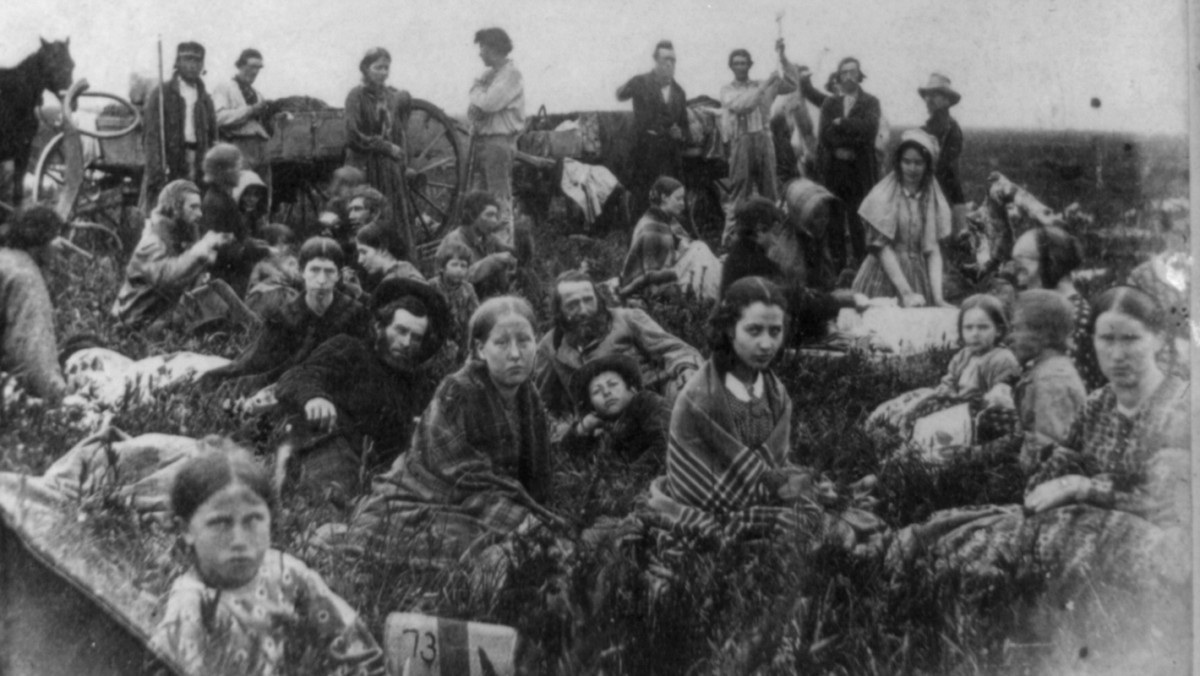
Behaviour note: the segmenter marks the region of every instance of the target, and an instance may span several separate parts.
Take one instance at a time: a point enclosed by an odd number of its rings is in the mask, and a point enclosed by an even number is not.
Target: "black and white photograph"
[[[670,676],[813,674],[833,676],[1182,676],[1198,672],[1194,582],[1193,351],[1200,343],[1190,282],[1199,250],[1190,200],[1200,192],[1200,10],[1186,0],[847,0],[833,4],[773,0],[25,0],[0,6],[0,674],[19,676]]]

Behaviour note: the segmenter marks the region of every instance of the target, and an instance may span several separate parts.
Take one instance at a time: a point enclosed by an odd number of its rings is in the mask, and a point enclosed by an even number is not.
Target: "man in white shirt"
[[[269,115],[272,111],[272,103],[263,97],[253,86],[264,64],[263,56],[257,49],[247,48],[242,51],[235,65],[238,71],[234,78],[218,83],[214,88],[212,95],[219,132],[221,139],[235,144],[241,150],[249,168],[264,176],[263,169],[269,169],[265,153],[265,143],[271,136]]]
[[[748,73],[754,62],[746,49],[736,49],[730,54],[728,63],[735,76],[735,80],[721,88],[720,95],[722,110],[722,131],[729,148],[729,178],[731,185],[724,238],[726,243],[734,228],[733,212],[756,190],[763,197],[775,203],[779,198],[775,171],[775,152],[769,125],[770,107],[777,94],[782,80],[776,71],[765,81],[751,80]]]
[[[516,138],[524,129],[525,102],[522,76],[508,56],[513,49],[512,40],[502,28],[487,28],[475,32],[475,43],[479,45],[479,54],[487,68],[471,87],[469,98],[468,118],[472,127],[474,150],[474,160],[471,168],[471,188],[489,191],[501,204],[501,217],[504,227],[495,235],[504,244],[511,247],[514,243],[511,171],[516,151]]]

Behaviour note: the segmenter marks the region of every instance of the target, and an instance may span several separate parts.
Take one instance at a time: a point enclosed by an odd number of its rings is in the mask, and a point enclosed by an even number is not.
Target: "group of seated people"
[[[588,273],[570,269],[553,280],[548,331],[528,301],[510,291],[516,256],[498,240],[499,203],[485,192],[466,195],[462,225],[445,237],[434,254],[438,275],[427,282],[381,214],[386,201],[343,170],[320,232],[302,242],[291,265],[287,233],[265,225],[265,185],[241,167],[234,147],[219,144],[205,157],[206,195],[187,180],[163,188],[129,265],[112,314],[133,327],[187,327],[219,318],[254,330],[252,345],[229,365],[204,375],[206,382],[248,377],[254,388],[272,387],[289,432],[276,460],[289,482],[351,505],[349,520],[317,529],[319,541],[336,552],[383,548],[400,559],[436,562],[504,559],[508,536],[561,523],[551,507],[552,451],[612,455],[645,474],[644,499],[628,518],[683,539],[734,541],[793,533],[815,547],[833,543],[864,555],[910,541],[844,501],[819,500],[821,477],[791,458],[797,410],[775,367],[792,337],[819,333],[842,306],[862,306],[868,296],[896,295],[905,306],[944,303],[938,245],[950,214],[930,180],[930,149],[914,138],[900,144],[894,170],[864,202],[862,213],[874,230],[873,249],[849,288],[837,288],[822,241],[840,207],[825,188],[804,179],[787,186],[783,207],[753,198],[737,210],[737,235],[716,277],[715,306],[707,325],[709,357],[663,328],[647,311],[613,303]],[[1160,362],[1168,331],[1166,314],[1155,297],[1133,286],[1116,286],[1085,302],[1070,280],[1082,260],[1077,241],[1057,227],[1041,227],[1021,235],[1013,249],[1016,293],[972,296],[960,304],[959,335],[962,346],[939,385],[883,404],[866,424],[904,434],[924,415],[964,401],[993,421],[955,455],[1017,461],[1030,480],[1023,508],[986,527],[1007,535],[1045,527],[1044,515],[1066,507],[1077,522],[1118,511],[1137,522],[1129,528],[1187,532],[1186,517],[1160,488],[1188,447],[1189,385]],[[297,594],[311,600],[305,615],[337,660],[362,664],[361,673],[382,673],[379,648],[351,610],[300,562],[269,547],[271,492],[261,465],[233,447],[190,462],[177,477],[171,500],[196,567],[173,586],[158,645],[201,674],[210,633],[197,624],[215,589],[219,616],[264,645],[268,661],[278,658],[283,638],[278,627],[264,628],[252,608],[268,601],[294,614]],[[651,209],[638,225],[619,282],[620,295],[676,283],[696,242],[679,223],[684,188],[670,178],[655,183]],[[0,249],[0,295],[7,309],[27,254],[46,242],[23,243],[15,225]],[[437,354],[452,354],[461,367],[443,378],[429,397],[419,386],[421,368]],[[956,513],[937,532],[943,543],[976,522]],[[1030,541],[1013,536],[998,558]],[[222,524],[247,532],[235,539]],[[40,386],[61,393],[61,382]]]

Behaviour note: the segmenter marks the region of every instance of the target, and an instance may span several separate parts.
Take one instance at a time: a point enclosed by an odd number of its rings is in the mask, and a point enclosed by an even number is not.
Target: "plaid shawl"
[[[375,480],[371,494],[358,505],[351,529],[358,535],[378,538],[418,559],[443,562],[457,559],[511,532],[542,509],[537,503],[546,497],[550,484],[548,426],[544,408],[531,383],[522,384],[516,395],[516,429],[509,423],[499,391],[494,386],[484,363],[473,360],[443,380],[413,435],[411,449],[397,460],[390,471]]]
[[[786,473],[785,462],[789,446],[792,403],[781,382],[770,372],[764,372],[766,396],[776,424],[768,438],[761,446],[749,447],[734,435],[723,376],[710,360],[692,378],[678,397],[671,420],[667,457],[667,475],[652,482],[648,504],[652,519],[681,534],[710,538],[723,536],[733,538],[768,535],[785,526],[794,526],[799,513],[793,506],[785,506],[776,494],[777,484],[771,477]]]

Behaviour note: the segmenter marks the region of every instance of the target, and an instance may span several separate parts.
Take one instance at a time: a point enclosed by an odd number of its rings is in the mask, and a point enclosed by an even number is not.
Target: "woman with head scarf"
[[[369,50],[358,65],[363,81],[349,92],[345,106],[345,120],[347,132],[346,165],[361,170],[366,175],[366,183],[383,193],[392,206],[393,222],[404,242],[406,250],[412,251],[414,244],[407,222],[405,201],[404,169],[406,161],[404,115],[412,100],[408,92],[390,87],[386,83],[390,73],[391,57],[386,49],[377,47]]]
[[[949,236],[952,223],[951,207],[933,176],[938,150],[937,141],[925,131],[912,130],[905,132],[893,158],[893,170],[871,190],[859,208],[859,215],[870,227],[869,245],[870,255],[865,259],[852,284],[853,290],[869,297],[897,297],[902,306],[947,305],[943,296],[942,261],[940,242]]]

